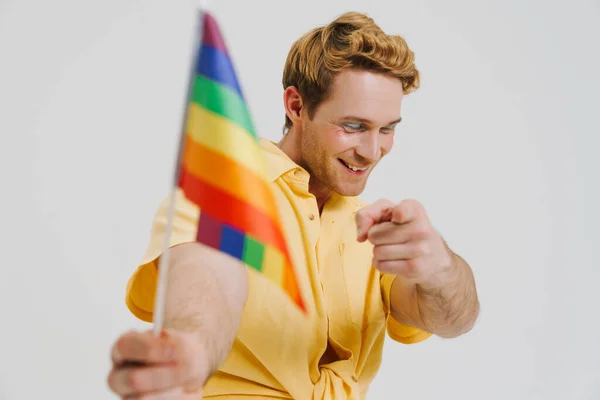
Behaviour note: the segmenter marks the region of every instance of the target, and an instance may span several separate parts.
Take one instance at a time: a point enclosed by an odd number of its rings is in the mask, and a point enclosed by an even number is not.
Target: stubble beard
[[[345,179],[341,170],[341,165],[335,165],[339,162],[337,157],[331,156],[320,150],[315,145],[309,145],[304,148],[305,151],[304,156],[304,167],[309,173],[311,177],[311,184],[322,188],[326,188],[342,196],[357,196],[363,192],[366,185],[366,178],[356,183],[350,183],[350,179]]]

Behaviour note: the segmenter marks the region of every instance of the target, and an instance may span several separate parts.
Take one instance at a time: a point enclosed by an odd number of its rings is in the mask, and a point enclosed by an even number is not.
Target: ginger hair
[[[388,35],[367,15],[356,12],[346,12],[327,25],[315,28],[301,37],[292,45],[285,64],[282,81],[284,89],[290,86],[296,87],[301,95],[309,117],[312,118],[319,104],[326,100],[333,80],[337,74],[347,69],[355,69],[379,73],[397,79],[401,82],[405,95],[419,88],[419,73],[414,62],[414,55],[403,38],[397,35]],[[285,115],[285,130],[291,128],[293,122]]]

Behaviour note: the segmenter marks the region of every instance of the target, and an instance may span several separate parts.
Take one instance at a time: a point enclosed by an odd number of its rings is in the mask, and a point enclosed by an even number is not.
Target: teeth
[[[361,168],[350,166],[349,167],[350,169],[354,171],[363,171],[367,169],[365,168]]]
[[[369,167],[365,167],[361,168],[353,166],[345,162],[344,163],[347,167],[353,171],[357,172],[358,171],[363,171],[367,169]]]

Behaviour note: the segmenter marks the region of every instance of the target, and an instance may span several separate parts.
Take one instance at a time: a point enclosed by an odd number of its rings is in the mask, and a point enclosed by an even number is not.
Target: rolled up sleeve
[[[149,242],[144,257],[133,273],[128,282],[126,290],[126,305],[133,315],[146,322],[152,322],[158,270],[158,260],[163,250],[167,226],[170,195],[161,202],[161,203],[154,217]],[[196,229],[200,212],[199,208],[184,197],[178,188],[175,194],[175,202],[172,231],[169,240],[169,247],[195,241]]]
[[[396,276],[388,274],[381,274],[380,282],[382,298],[385,309],[387,321],[387,330],[389,337],[395,341],[405,344],[412,344],[424,341],[433,334],[408,325],[403,324],[395,320],[391,315],[391,288]]]

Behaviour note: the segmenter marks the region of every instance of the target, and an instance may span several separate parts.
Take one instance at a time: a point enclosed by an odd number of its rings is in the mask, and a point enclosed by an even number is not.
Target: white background
[[[374,174],[364,195],[365,199],[415,197],[424,203],[434,223],[452,247],[469,261],[475,271],[482,307],[480,322],[470,334],[455,340],[434,339],[410,347],[387,341],[382,368],[371,389],[369,399],[558,399],[600,399],[600,309],[598,247],[600,162],[596,157],[600,143],[600,5],[597,0],[557,1],[323,1],[214,1],[210,4],[224,34],[260,134],[277,141],[283,121],[281,73],[289,47],[304,32],[348,10],[367,11],[386,31],[403,35],[413,50],[422,76],[422,89],[406,98],[395,149]],[[170,183],[179,128],[194,16],[192,1],[176,2],[140,0],[68,1],[0,1],[0,160],[1,164],[0,399],[114,399],[105,386],[110,345],[119,334],[131,328],[150,328],[129,314],[124,304],[125,283],[145,250],[152,216]]]

